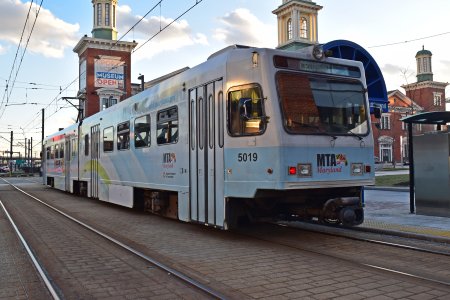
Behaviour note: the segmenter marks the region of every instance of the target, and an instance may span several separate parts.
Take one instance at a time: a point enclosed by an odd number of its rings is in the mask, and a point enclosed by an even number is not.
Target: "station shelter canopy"
[[[324,44],[323,46],[324,50],[329,50],[332,52],[331,56],[333,57],[351,60],[359,61],[363,63],[367,85],[368,95],[371,111],[372,112],[375,105],[381,106],[383,112],[388,112],[388,101],[386,85],[381,71],[378,65],[371,55],[361,46],[353,42],[346,40],[336,40]]]

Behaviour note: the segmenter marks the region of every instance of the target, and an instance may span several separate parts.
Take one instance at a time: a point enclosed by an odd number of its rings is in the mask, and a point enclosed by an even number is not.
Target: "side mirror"
[[[380,106],[376,105],[374,105],[373,109],[373,113],[376,119],[380,119],[381,118],[382,110]]]

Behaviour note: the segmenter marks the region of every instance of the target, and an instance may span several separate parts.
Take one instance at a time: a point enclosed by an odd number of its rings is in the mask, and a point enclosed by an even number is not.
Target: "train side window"
[[[231,136],[242,136],[259,135],[263,134],[266,128],[267,120],[264,113],[264,101],[262,91],[260,86],[256,84],[248,84],[250,85],[241,86],[232,88],[228,93],[228,103],[227,107],[228,111],[228,131]]]
[[[58,159],[59,157],[59,144],[56,144],[55,147],[55,157],[53,158]]]
[[[145,115],[135,119],[134,126],[134,140],[135,148],[139,148],[148,147],[150,146],[150,115]]]
[[[208,116],[209,126],[208,131],[209,135],[208,140],[209,138],[209,145],[210,149],[213,149],[215,141],[215,122],[214,99],[213,95],[209,95],[208,100]]]
[[[71,152],[71,156],[74,157],[76,156],[77,150],[77,139],[75,138],[73,138],[71,144],[72,142]]]
[[[61,144],[60,147],[60,153],[59,157],[62,158],[64,158],[64,144]]]
[[[221,149],[224,145],[224,125],[223,127],[224,121],[224,111],[223,104],[224,106],[223,99],[223,92],[219,92],[218,97],[218,139],[219,147],[221,147]]]
[[[195,115],[195,100],[193,99],[191,99],[190,112],[191,119],[190,123],[191,129],[190,127],[191,137],[191,150],[194,150],[196,146],[195,135],[195,124],[196,120],[193,119]]]
[[[112,152],[114,149],[114,128],[112,125],[111,127],[105,128],[103,131],[103,151],[106,152]]]
[[[50,149],[51,149],[50,152],[50,158],[53,159],[55,158],[54,146],[51,146]]]
[[[130,122],[129,121],[125,122],[124,122],[117,125],[117,149],[120,150],[125,150],[129,149],[130,139]]]
[[[85,156],[88,156],[89,154],[89,136],[87,133],[84,137],[84,150]]]
[[[158,111],[157,116],[157,144],[159,145],[163,144],[176,143],[178,142],[178,107],[175,106],[164,110]]]
[[[49,159],[50,159],[51,151],[51,147],[47,147],[46,150],[46,158]]]
[[[198,113],[197,117],[199,121],[198,139],[198,143],[199,149],[203,150],[204,146],[205,134],[204,135],[205,127],[205,122],[204,105],[205,105],[202,97],[201,96],[198,100]]]

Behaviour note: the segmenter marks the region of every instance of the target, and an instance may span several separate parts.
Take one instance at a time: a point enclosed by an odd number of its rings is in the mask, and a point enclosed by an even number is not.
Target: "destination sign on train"
[[[281,56],[275,56],[274,61],[275,67],[288,69],[309,72],[327,74],[337,75],[349,77],[359,78],[361,75],[359,68],[352,66],[347,66],[327,63],[308,60],[304,60],[293,58]]]

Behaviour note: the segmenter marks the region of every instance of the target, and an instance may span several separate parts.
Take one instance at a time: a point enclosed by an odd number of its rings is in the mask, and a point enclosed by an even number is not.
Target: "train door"
[[[98,166],[99,153],[100,149],[99,150],[100,138],[100,133],[99,124],[98,124],[91,127],[91,152],[90,150],[91,156],[90,165],[91,169],[90,186],[91,186],[90,191],[90,197],[94,198],[98,198],[99,177]]]
[[[212,225],[223,226],[224,211],[223,206],[223,171],[223,126],[219,120],[223,120],[223,108],[218,107],[220,102],[223,106],[222,80],[220,79],[194,88],[189,91],[190,123],[190,218],[191,220]],[[222,112],[222,118],[218,117]]]
[[[65,149],[64,158],[64,167],[65,185],[65,191],[66,191],[70,192],[71,172],[70,166],[71,162],[71,141],[70,137],[69,137],[65,139],[65,144],[64,151]]]

